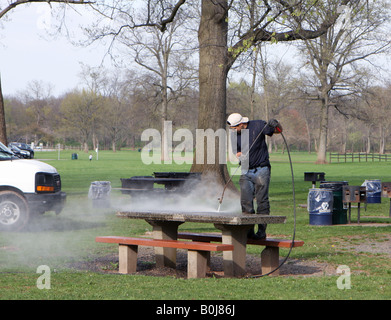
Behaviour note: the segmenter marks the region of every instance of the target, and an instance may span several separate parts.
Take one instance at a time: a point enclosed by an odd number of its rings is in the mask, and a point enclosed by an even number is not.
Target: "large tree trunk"
[[[227,16],[227,0],[218,0],[214,1],[206,0],[202,0],[202,16],[198,33],[200,50],[199,76],[199,104],[198,129],[211,129],[215,132],[219,129],[226,127],[226,84],[228,68],[227,63],[227,42],[228,24],[226,20]],[[226,145],[220,145],[220,140],[216,138],[215,161],[213,164],[208,164],[206,160],[208,149],[204,140],[204,161],[197,160],[195,155],[191,171],[211,175],[218,183],[225,184],[229,179],[227,167],[218,156],[220,148],[226,149]],[[203,151],[197,149],[195,153]]]
[[[1,142],[5,145],[7,145],[6,122],[5,121],[5,111],[3,95],[2,96],[1,78],[0,79],[0,142]]]
[[[371,141],[370,136],[370,132],[368,129],[368,133],[366,139],[366,152],[368,155],[371,151]]]
[[[384,128],[381,124],[380,127],[380,137],[379,152],[380,154],[384,154],[385,152],[385,145],[386,143],[385,132]]]
[[[317,159],[316,163],[320,164],[324,164],[327,163],[326,156],[327,144],[328,122],[328,97],[326,93],[326,96],[322,99],[321,114],[320,132],[319,137],[319,144],[317,154]]]
[[[161,160],[164,161],[168,162],[170,159],[170,152],[171,152],[169,144],[169,137],[171,137],[173,132],[169,132],[169,126],[166,126],[165,123],[167,120],[168,102],[167,89],[168,91],[167,76],[167,70],[163,71],[162,82],[162,99],[161,120],[162,132],[161,155]],[[169,62],[165,62],[165,69],[166,69],[167,63]]]

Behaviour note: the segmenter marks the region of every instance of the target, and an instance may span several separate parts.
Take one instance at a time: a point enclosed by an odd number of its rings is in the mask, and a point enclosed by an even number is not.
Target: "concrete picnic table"
[[[178,226],[186,222],[211,223],[222,232],[222,244],[230,244],[234,246],[234,251],[223,251],[223,265],[225,276],[242,277],[245,273],[246,248],[247,240],[247,233],[251,226],[257,224],[278,224],[285,223],[286,217],[280,216],[253,214],[247,214],[235,212],[228,212],[224,211],[218,212],[187,212],[171,210],[146,210],[138,211],[123,211],[117,212],[117,216],[121,218],[138,219],[143,219],[151,225],[153,229],[153,237],[156,239],[164,239],[177,240],[178,234]],[[157,268],[165,266],[176,268],[176,248],[155,248]]]

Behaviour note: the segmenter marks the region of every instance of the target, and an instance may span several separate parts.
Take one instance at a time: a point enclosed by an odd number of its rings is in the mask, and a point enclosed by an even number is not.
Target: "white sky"
[[[105,51],[103,45],[95,45],[85,48],[77,47],[71,44],[65,37],[61,36],[54,40],[48,41],[48,36],[45,28],[50,28],[51,18],[49,4],[34,4],[30,6],[20,5],[8,13],[8,21],[2,20],[0,28],[0,70],[3,95],[13,95],[25,90],[28,83],[34,80],[41,81],[45,84],[51,84],[53,88],[52,95],[57,96],[77,87],[80,81],[81,63],[94,67],[101,64]],[[71,11],[68,15],[72,19],[89,20],[84,13],[81,19],[79,14]],[[76,31],[81,35],[82,31]]]
[[[5,96],[14,95],[26,90],[28,83],[35,80],[41,81],[45,84],[51,84],[53,88],[52,95],[58,96],[80,86],[81,63],[94,67],[99,66],[106,52],[104,45],[100,43],[86,48],[75,47],[63,36],[48,41],[47,29],[53,30],[49,4],[36,4],[28,6],[21,5],[10,11],[8,15],[8,21],[2,19],[0,23],[0,70],[2,89]],[[66,21],[74,29],[70,30],[75,33],[75,41],[83,35],[79,25],[80,21],[87,22],[92,19],[92,15],[84,10],[85,6],[74,6],[78,12],[68,9]],[[284,47],[276,54],[285,57],[290,56],[293,48]],[[111,68],[110,58],[106,58],[104,62],[106,67]],[[389,63],[385,60],[382,64],[388,67]]]

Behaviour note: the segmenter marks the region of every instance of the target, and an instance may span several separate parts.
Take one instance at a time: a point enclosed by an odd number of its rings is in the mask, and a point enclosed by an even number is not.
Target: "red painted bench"
[[[119,245],[119,273],[127,274],[136,272],[138,246],[164,247],[171,248],[184,249],[188,250],[188,278],[201,278],[206,276],[207,259],[211,251],[222,251],[233,250],[233,246],[231,245],[202,242],[189,241],[169,240],[142,238],[111,236],[101,236],[95,238],[96,242],[107,243],[114,243]]]
[[[261,253],[262,275],[270,272],[277,268],[279,264],[279,248],[290,248],[292,244],[292,240],[288,239],[281,239],[267,238],[262,240],[248,239],[246,244],[257,245],[261,245],[266,247]],[[178,239],[186,239],[194,241],[210,243],[211,242],[222,242],[222,238],[221,234],[203,233],[198,233],[178,232]],[[293,241],[293,247],[300,247],[304,245],[304,241],[298,240]],[[277,270],[272,273],[272,275],[279,275],[279,270]]]

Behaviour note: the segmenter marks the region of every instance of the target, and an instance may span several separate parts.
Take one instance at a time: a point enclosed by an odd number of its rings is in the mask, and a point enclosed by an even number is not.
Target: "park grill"
[[[381,196],[386,198],[390,198],[390,203],[389,216],[391,219],[391,182],[382,182],[381,185]]]
[[[194,189],[201,179],[201,173],[195,172],[154,172],[153,176],[136,176],[129,178],[121,178],[121,191],[123,194],[136,195],[147,195],[153,193],[157,195],[162,194],[166,195],[172,193],[187,193]],[[157,185],[164,186],[162,187],[157,187]]]
[[[354,186],[344,185],[343,188],[342,192],[343,198],[343,202],[348,204],[348,223],[351,223],[351,203],[357,203],[358,211],[357,218],[357,222],[360,223],[360,203],[366,203],[367,199],[366,192],[366,187],[364,186]]]
[[[391,182],[382,182],[382,197],[389,198],[391,198]]]
[[[343,202],[348,203],[362,203],[366,202],[366,188],[363,186],[354,186],[344,185],[343,188]]]
[[[315,188],[316,181],[324,181],[325,179],[325,173],[323,172],[304,172],[304,181],[311,181],[312,183],[312,188]]]

